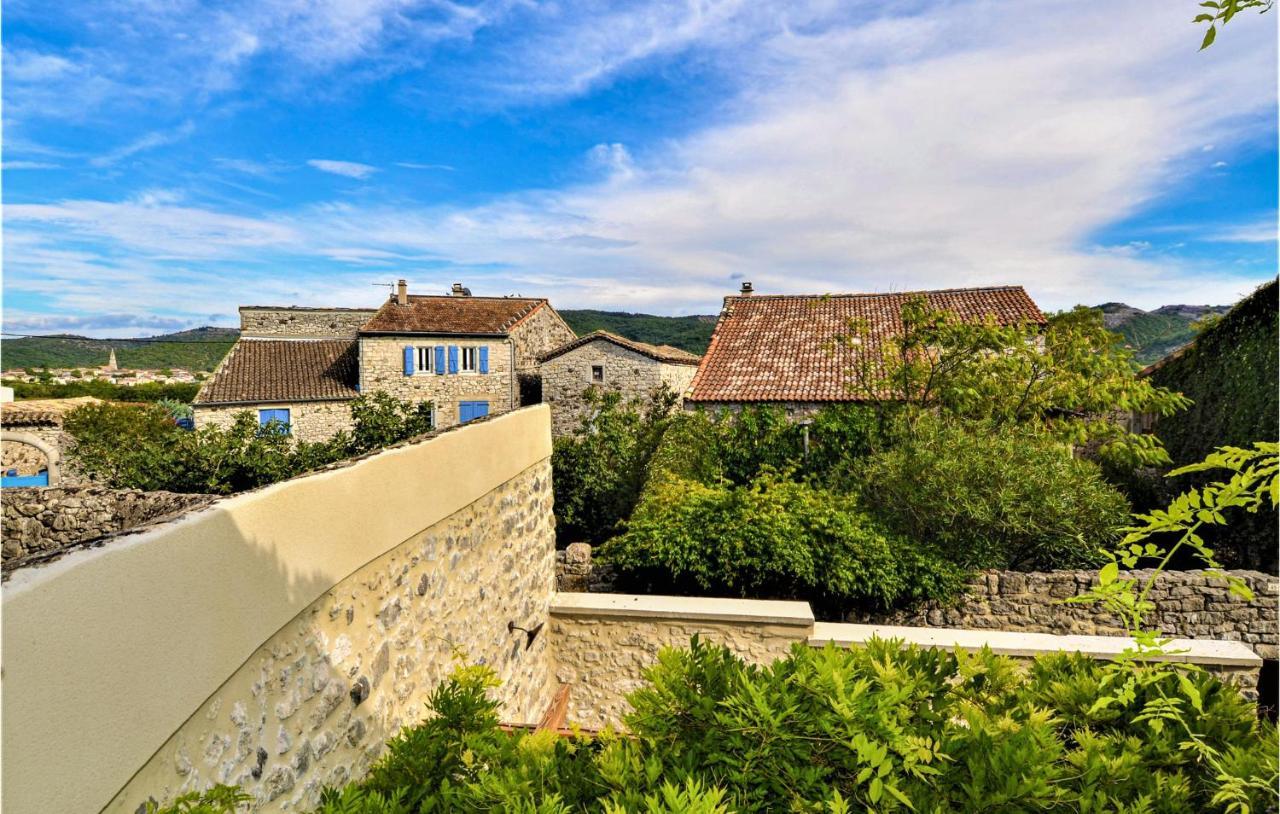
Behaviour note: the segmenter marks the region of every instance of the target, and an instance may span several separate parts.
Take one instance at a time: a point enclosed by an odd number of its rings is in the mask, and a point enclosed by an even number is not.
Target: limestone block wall
[[[351,416],[350,401],[313,401],[287,403],[277,402],[247,405],[209,406],[196,406],[193,411],[196,428],[215,426],[227,429],[234,423],[235,416],[242,412],[251,412],[256,422],[259,409],[286,408],[290,410],[291,434],[296,440],[312,442],[326,440],[341,430],[351,431],[353,425]]]
[[[12,440],[0,440],[0,470],[18,469],[18,475],[34,475],[48,466],[47,456],[37,447]],[[72,438],[57,425],[5,425],[3,429],[17,434],[29,436],[40,440],[53,449],[63,452],[69,447]]]
[[[114,533],[156,522],[198,506],[206,505],[214,500],[211,496],[181,494],[169,492],[145,492],[135,489],[112,489],[95,484],[42,488],[0,489],[0,506],[3,512],[3,568],[6,573],[23,565],[27,558],[43,559],[61,550]]]
[[[516,368],[518,372],[537,372],[540,356],[576,338],[576,334],[549,305],[543,305],[523,320],[511,330],[511,338],[516,348]]]
[[[360,328],[374,316],[376,309],[279,307],[244,306],[239,309],[242,334],[256,336],[279,336],[308,337],[333,336],[354,337]]]
[[[516,404],[515,377],[513,366],[514,347],[506,340],[463,337],[363,336],[360,340],[360,361],[361,393],[382,390],[398,398],[413,401],[433,400],[436,411],[436,426],[442,428],[458,424],[458,401],[488,401],[490,416],[508,411]],[[489,374],[463,373],[438,375],[433,372],[404,376],[403,348],[407,346],[487,346],[489,350]]]
[[[669,365],[622,347],[603,339],[597,339],[545,362],[541,365],[543,402],[552,406],[553,434],[565,435],[579,426],[586,409],[585,392],[592,388],[620,393],[625,400],[646,399],[665,384],[678,394],[686,390],[697,367],[692,365]],[[591,370],[595,365],[603,368],[604,382],[594,382]]]
[[[390,449],[355,462],[229,498],[101,547],[78,549],[51,563],[14,572],[3,592],[3,753],[0,806],[6,811],[134,811],[150,795],[159,800],[224,778],[245,784],[261,811],[305,809],[321,784],[361,772],[396,726],[420,718],[424,694],[459,658],[488,662],[505,678],[504,713],[513,720],[536,720],[549,702],[550,642],[507,631],[508,621],[528,628],[547,621],[553,586],[549,411],[537,405]]]
[[[1011,630],[1062,634],[1117,635],[1124,632],[1117,619],[1097,606],[1064,604],[1060,601],[1083,592],[1096,581],[1096,571],[1017,572],[988,570],[978,575],[970,584],[965,597],[957,604],[927,603],[913,611],[850,614],[849,621],[899,625]],[[1277,659],[1280,606],[1280,578],[1255,571],[1230,571],[1247,582],[1256,597],[1250,602],[1231,595],[1223,581],[1210,578],[1200,571],[1166,572],[1159,577],[1149,597],[1157,609],[1150,619],[1168,636],[1245,642],[1264,659]],[[1126,575],[1144,580],[1152,572],[1138,570]]]

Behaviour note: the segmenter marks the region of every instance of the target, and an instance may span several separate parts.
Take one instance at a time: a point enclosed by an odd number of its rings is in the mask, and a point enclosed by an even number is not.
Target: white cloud
[[[1209,233],[1206,239],[1217,242],[1232,243],[1261,243],[1276,242],[1278,238],[1277,218],[1273,215],[1272,217],[1254,222],[1241,224]]]
[[[89,163],[96,167],[109,167],[128,157],[184,140],[195,132],[194,122],[186,121],[175,129],[149,132],[105,154],[92,158]]]
[[[312,159],[307,161],[308,165],[323,172],[358,179],[366,179],[378,171],[377,167],[365,164],[345,161],[322,159]]]
[[[60,168],[61,165],[49,162],[33,161],[4,161],[0,167],[5,170],[24,170],[55,169]]]

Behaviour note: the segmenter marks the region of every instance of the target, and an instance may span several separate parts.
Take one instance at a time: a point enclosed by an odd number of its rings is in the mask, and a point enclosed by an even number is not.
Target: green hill
[[[669,317],[634,313],[602,311],[586,309],[557,311],[579,336],[598,330],[605,330],[633,340],[659,345],[670,345],[700,355],[706,352],[717,317],[708,315],[700,315]]]
[[[122,368],[143,369],[183,368],[195,371],[210,371],[223,358],[238,336],[238,330],[229,328],[203,327],[171,334],[141,339],[98,339],[69,335],[65,336],[6,339],[0,344],[0,366],[4,369],[46,367],[55,368],[100,367],[106,365],[111,348],[115,349],[118,365]]]
[[[1097,306],[1103,313],[1106,326],[1124,337],[1126,343],[1134,349],[1137,361],[1146,364],[1156,361],[1189,342],[1196,334],[1195,323],[1208,316],[1225,314],[1231,306],[1220,306],[1168,305],[1148,312],[1120,303],[1111,302]]]

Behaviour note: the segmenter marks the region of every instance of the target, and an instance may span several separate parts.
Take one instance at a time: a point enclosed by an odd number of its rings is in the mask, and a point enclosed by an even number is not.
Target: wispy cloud
[[[105,154],[92,158],[89,163],[96,167],[108,167],[134,155],[178,142],[190,137],[196,130],[193,121],[187,121],[174,129],[150,132]]]
[[[4,161],[0,167],[5,170],[30,170],[53,169],[60,168],[61,165],[49,162],[33,161]]]
[[[429,163],[405,162],[395,162],[395,166],[411,169],[422,170],[435,170],[451,172],[457,171],[455,167],[447,164]]]
[[[312,159],[307,161],[308,165],[323,172],[363,180],[378,172],[378,168],[367,164],[346,161],[322,159]]]
[[[1278,235],[1277,217],[1273,213],[1271,217],[1254,222],[1236,225],[1210,232],[1205,239],[1216,242],[1233,243],[1277,243]]]

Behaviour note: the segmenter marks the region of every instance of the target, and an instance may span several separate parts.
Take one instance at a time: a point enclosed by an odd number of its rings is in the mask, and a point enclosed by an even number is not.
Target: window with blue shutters
[[[416,349],[416,373],[420,375],[433,373],[435,370],[434,358],[437,350],[434,346],[418,346]]]
[[[456,346],[448,346],[448,369],[449,373],[454,374],[458,373],[459,369],[459,348]]]
[[[459,403],[459,423],[466,423],[477,418],[483,417],[488,415],[489,405],[487,401],[463,401]]]
[[[461,347],[461,362],[460,366],[461,372],[468,373],[473,373],[478,371],[478,347]]]
[[[403,350],[403,363],[405,376],[412,376],[414,373],[414,348],[411,346],[405,346]]]
[[[435,346],[434,351],[435,371],[437,375],[444,375],[446,371],[446,366],[445,355],[446,351],[444,346]]]
[[[479,348],[479,372],[486,375],[489,371],[489,349],[486,345]]]
[[[260,431],[267,432],[273,432],[287,435],[291,433],[290,409],[285,408],[277,408],[273,409],[259,409],[259,419]]]

